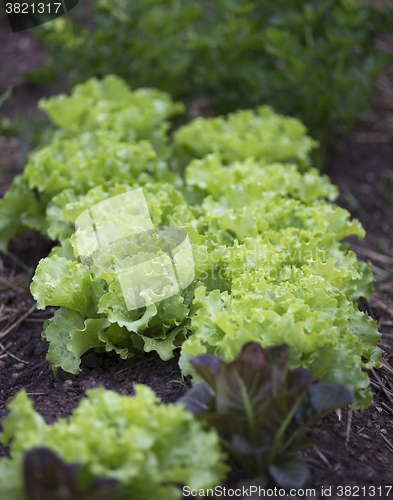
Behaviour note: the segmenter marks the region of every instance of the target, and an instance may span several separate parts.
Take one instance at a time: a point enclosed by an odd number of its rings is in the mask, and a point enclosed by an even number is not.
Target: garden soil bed
[[[393,65],[385,74],[379,84],[373,109],[340,151],[326,172],[342,191],[338,203],[346,208],[361,221],[367,231],[367,237],[361,242],[349,240],[360,258],[370,258],[378,281],[372,299],[367,302],[363,300],[358,305],[377,320],[382,336],[380,346],[383,350],[384,368],[369,374],[375,396],[372,405],[362,413],[343,410],[341,415],[333,414],[316,423],[308,432],[317,444],[303,453],[310,465],[312,476],[311,488],[316,492],[302,498],[387,498],[385,486],[393,486],[393,373],[388,370],[393,364],[393,102]],[[24,388],[33,400],[36,410],[49,422],[68,416],[77,405],[87,389],[103,386],[123,394],[133,394],[134,383],[148,384],[164,402],[173,402],[185,392],[177,362],[179,353],[170,361],[164,363],[156,354],[142,354],[123,361],[117,355],[88,353],[82,359],[80,376],[71,375],[60,370],[55,376],[45,358],[48,345],[41,337],[43,322],[53,315],[54,307],[41,312],[36,310],[29,289],[32,273],[39,260],[48,254],[51,244],[40,235],[29,233],[13,239],[8,257],[0,257],[0,421],[7,413],[5,406],[20,389]],[[34,109],[38,98],[52,93],[50,89],[38,89],[26,84],[19,74],[19,69],[26,70],[39,66],[45,58],[45,51],[27,34],[13,35],[4,21],[0,19],[0,94],[12,83],[15,87],[14,94],[0,114],[13,116],[27,109]],[[0,139],[0,189],[2,194],[12,178],[22,166],[18,156],[23,144],[19,139]],[[233,472],[225,485],[229,487],[236,485],[237,475]],[[8,453],[7,448],[0,446],[0,457]],[[352,486],[340,495],[339,486]],[[322,489],[330,487],[331,495],[322,493]],[[389,92],[381,92],[390,86],[392,93],[389,102]],[[373,497],[373,487],[382,487]],[[355,486],[367,488],[357,492]]]

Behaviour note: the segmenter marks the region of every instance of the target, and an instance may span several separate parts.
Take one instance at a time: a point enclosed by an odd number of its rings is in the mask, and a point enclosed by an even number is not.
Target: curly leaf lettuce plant
[[[278,486],[284,488],[303,488],[309,480],[309,471],[304,459],[295,454],[298,450],[310,444],[304,435],[305,429],[314,421],[340,407],[348,406],[354,399],[350,391],[341,385],[314,381],[311,373],[305,369],[289,370],[289,347],[285,344],[263,348],[255,342],[250,342],[244,345],[239,355],[234,361],[227,363],[221,359],[211,355],[198,356],[192,359],[191,363],[202,380],[177,402],[185,404],[185,408],[217,430],[222,444],[229,453],[232,462],[251,478],[251,482],[264,487],[272,481]]]
[[[32,403],[23,390],[9,404],[10,413],[2,422],[4,431],[1,437],[3,444],[10,443],[10,458],[3,457],[0,461],[0,500],[31,500],[24,491],[22,474],[25,454],[39,447],[44,447],[56,454],[65,465],[79,463],[78,484],[82,490],[92,485],[98,479],[118,481],[119,485],[117,493],[111,500],[152,500],[173,500],[183,498],[178,485],[189,485],[193,488],[212,488],[223,480],[228,469],[224,462],[225,456],[220,448],[217,433],[212,429],[208,430],[188,412],[178,405],[160,403],[153,391],[146,386],[137,384],[135,396],[129,397],[99,388],[87,392],[87,396],[72,413],[68,420],[60,419],[52,425],[47,425],[42,417],[34,411]]]
[[[173,101],[167,93],[151,88],[140,88],[133,91],[128,87],[125,81],[115,75],[107,75],[101,80],[91,78],[82,84],[77,85],[73,88],[70,96],[63,94],[46,99],[41,99],[39,106],[61,130],[61,136],[73,136],[80,133],[98,130],[115,132],[121,140],[131,141],[149,140],[158,152],[162,151],[167,141],[167,132],[170,126],[169,119],[175,115],[185,113],[185,107],[182,103]]]
[[[205,118],[200,117],[193,120],[188,124],[178,129],[173,136],[174,150],[172,164],[175,169],[180,169],[188,164],[194,158],[200,159],[211,153],[218,153],[225,164],[244,160],[250,156],[267,164],[278,162],[290,162],[296,164],[302,172],[311,167],[310,153],[318,144],[307,135],[307,129],[302,122],[294,118],[279,115],[269,106],[260,106],[253,110],[241,110],[230,114],[225,117]]]
[[[180,346],[186,335],[190,320],[190,313],[194,287],[201,283],[197,280],[182,292],[146,307],[128,311],[120,284],[121,276],[127,272],[127,267],[121,268],[115,273],[90,273],[82,266],[76,237],[63,240],[63,245],[55,248],[49,257],[42,260],[36,270],[31,289],[40,310],[50,305],[61,306],[54,318],[45,325],[44,336],[51,344],[47,358],[56,369],[60,366],[67,371],[74,373],[79,371],[80,357],[90,348],[114,350],[122,357],[131,356],[141,350],[148,352],[156,350],[164,361],[173,356],[173,350]],[[220,260],[226,251],[226,247],[215,242],[210,236],[199,234],[192,225],[194,217],[180,192],[171,185],[162,182],[144,185],[144,193],[154,227],[172,225],[183,226],[187,229],[193,251],[196,276],[209,271],[216,260]],[[86,195],[69,201],[53,224],[52,229],[58,235],[66,235],[73,231],[62,217],[74,222],[79,214],[100,201],[131,191],[139,186],[116,185],[106,191],[99,185]],[[155,274],[165,280],[166,271],[164,267],[155,269]],[[205,283],[209,289],[216,289],[218,285],[206,279]],[[113,221],[120,220],[121,214],[113,212]],[[127,212],[127,203],[122,209]],[[135,256],[140,250],[135,247]]]

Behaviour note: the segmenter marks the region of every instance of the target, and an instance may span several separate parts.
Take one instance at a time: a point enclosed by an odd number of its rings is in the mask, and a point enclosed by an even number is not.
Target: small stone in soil
[[[26,365],[23,363],[19,363],[14,365],[14,369],[17,371],[21,371],[25,369]]]
[[[67,392],[72,390],[73,382],[72,380],[66,380],[63,384],[63,391],[66,392]]]

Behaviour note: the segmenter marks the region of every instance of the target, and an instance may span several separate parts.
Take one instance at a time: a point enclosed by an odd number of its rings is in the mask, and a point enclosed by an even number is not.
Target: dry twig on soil
[[[14,323],[8,328],[4,331],[0,333],[0,339],[4,338],[6,336],[28,317],[36,308],[37,304],[36,303],[24,314]]]
[[[353,250],[357,253],[361,255],[363,255],[375,261],[381,262],[388,265],[393,265],[393,257],[390,257],[376,252],[366,248],[361,247],[357,245],[351,244],[351,249]]]

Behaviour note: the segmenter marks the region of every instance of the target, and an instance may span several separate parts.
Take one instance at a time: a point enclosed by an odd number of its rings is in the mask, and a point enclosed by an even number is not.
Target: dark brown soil
[[[13,88],[13,95],[3,106],[1,110],[2,115],[14,117],[18,114],[25,114],[29,111],[35,111],[37,103],[41,97],[51,95],[53,92],[49,89],[35,86],[27,84],[22,74],[42,66],[45,62],[46,58],[46,50],[26,31],[16,33],[12,33],[8,20],[5,15],[3,5],[0,5],[0,96],[11,85]]]
[[[389,373],[389,364],[393,365],[393,122],[393,65],[385,74],[379,83],[374,108],[343,147],[326,172],[341,189],[339,203],[360,219],[367,231],[367,237],[361,242],[350,240],[361,258],[371,258],[378,281],[371,302],[360,301],[360,309],[367,310],[376,319],[383,336],[380,346],[384,351],[385,368],[370,374],[375,394],[374,403],[362,413],[343,410],[340,416],[333,414],[316,423],[308,433],[318,443],[304,452],[312,471],[312,482],[310,486],[316,492],[306,498],[388,498],[386,486],[393,486],[393,372]],[[185,387],[180,384],[181,376],[177,363],[178,352],[170,362],[162,362],[157,355],[141,354],[125,362],[115,355],[89,353],[83,357],[81,374],[77,376],[64,373],[61,369],[55,376],[45,358],[48,344],[40,338],[44,319],[53,316],[53,307],[43,311],[34,311],[5,337],[0,340],[0,420],[6,415],[5,405],[21,388],[25,388],[34,402],[35,409],[49,422],[68,415],[78,404],[86,389],[101,385],[124,394],[132,394],[134,383],[146,383],[166,402],[174,401],[186,391]],[[14,239],[9,257],[0,258],[0,335],[35,304],[28,290],[31,276],[39,260],[49,252],[50,243],[37,234],[30,233]],[[0,94],[11,84],[15,85],[14,95],[0,112],[0,116],[15,116],[35,107],[40,96],[51,94],[51,89],[39,89],[25,83],[19,72],[38,67],[45,59],[45,52],[28,33],[12,34],[4,18],[0,20]],[[0,139],[2,175],[0,179],[0,193],[4,192],[12,177],[22,166],[17,153],[23,145],[19,139],[6,140]],[[233,473],[226,486],[233,486],[238,476]],[[340,495],[340,487],[351,486],[346,495]],[[7,449],[0,446],[0,457],[7,453]],[[372,487],[383,487],[373,495]],[[321,490],[330,487],[331,496]]]

